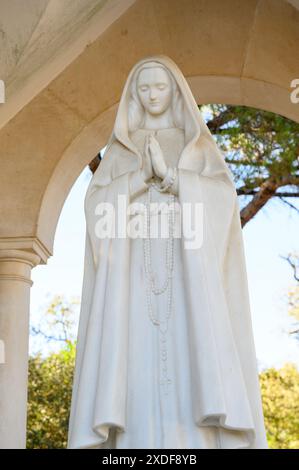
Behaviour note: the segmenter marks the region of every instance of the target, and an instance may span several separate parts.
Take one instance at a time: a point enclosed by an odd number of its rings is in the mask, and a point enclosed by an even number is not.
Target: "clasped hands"
[[[144,181],[148,181],[155,175],[159,177],[162,181],[164,179],[167,173],[168,168],[165,161],[162,150],[158,142],[152,133],[147,135],[145,139],[144,153],[143,166],[141,171]]]

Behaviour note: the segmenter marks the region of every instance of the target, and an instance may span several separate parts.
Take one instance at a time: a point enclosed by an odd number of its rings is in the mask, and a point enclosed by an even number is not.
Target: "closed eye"
[[[138,88],[142,91],[147,91],[148,90],[148,86],[142,86]]]

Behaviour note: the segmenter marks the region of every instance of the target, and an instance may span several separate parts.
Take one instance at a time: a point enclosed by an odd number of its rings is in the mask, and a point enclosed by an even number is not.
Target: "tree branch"
[[[282,197],[280,193],[275,195],[275,196],[279,196],[279,197],[283,203],[284,203],[290,207],[294,210],[299,213],[299,208],[298,208],[292,204],[288,201],[283,198],[285,197]],[[299,197],[299,193],[298,193],[295,197]],[[286,196],[289,197],[290,197],[290,196]],[[295,196],[292,196],[293,197]]]
[[[233,116],[232,112],[233,110],[232,106],[227,106],[227,108],[222,112],[216,116],[215,116],[207,122],[207,125],[211,132],[217,133],[222,126],[228,122],[232,120]]]
[[[285,202],[289,204],[291,204],[283,200],[283,198],[288,197],[292,197],[296,198],[299,197],[299,192],[290,192],[284,191],[286,192],[277,192],[272,196],[281,198],[283,202]],[[258,190],[251,190],[245,189],[239,188],[241,189],[237,189],[237,194],[240,195],[251,195],[253,196],[258,193]]]
[[[284,256],[280,255],[281,258],[287,261],[293,270],[293,272],[295,280],[299,282],[299,261],[297,257],[295,256],[293,256],[293,257],[297,262],[297,263],[294,261],[292,259],[292,255]]]
[[[102,158],[100,151],[99,154],[88,164],[89,168],[93,174],[94,174],[98,167]]]
[[[244,227],[248,221],[254,217],[257,213],[268,201],[275,193],[278,187],[278,184],[276,180],[272,178],[269,178],[262,184],[258,192],[254,196],[250,202],[241,210],[240,214],[242,227]]]

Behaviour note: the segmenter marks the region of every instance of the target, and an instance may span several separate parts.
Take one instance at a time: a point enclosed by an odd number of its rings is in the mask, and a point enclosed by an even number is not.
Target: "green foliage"
[[[296,367],[291,364],[287,364],[279,370],[272,368],[265,371],[260,374],[260,381],[263,404],[263,408],[268,442],[270,448],[279,449],[299,449],[299,373]]]
[[[72,386],[75,355],[75,343],[67,343],[65,348],[44,358],[39,354],[29,359],[29,374],[27,440],[27,448],[65,448],[67,444],[67,437],[69,414],[71,399]]]
[[[262,183],[270,178],[276,181],[279,187],[292,185],[291,192],[296,193],[296,187],[299,183],[298,165],[299,143],[299,124],[282,116],[269,112],[253,108],[241,106],[213,105],[200,107],[206,116],[207,124],[216,139],[218,144],[223,151],[227,162],[234,176],[237,188],[240,190],[239,194],[254,194],[260,187]]]

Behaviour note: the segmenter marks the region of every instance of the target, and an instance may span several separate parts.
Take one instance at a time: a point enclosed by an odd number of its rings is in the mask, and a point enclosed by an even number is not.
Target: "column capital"
[[[28,264],[33,267],[39,264],[46,264],[48,259],[52,254],[45,246],[37,237],[5,237],[0,239],[0,261],[8,261],[13,259],[24,262]]]

